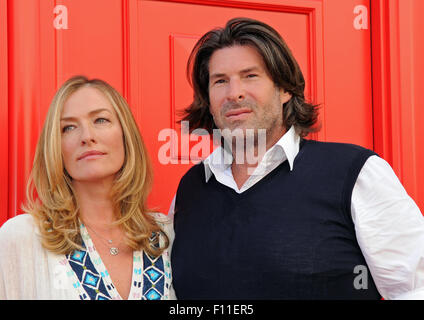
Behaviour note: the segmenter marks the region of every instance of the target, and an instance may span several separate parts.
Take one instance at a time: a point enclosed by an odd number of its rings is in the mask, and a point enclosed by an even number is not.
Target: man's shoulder
[[[374,151],[359,145],[350,143],[336,142],[327,142],[314,140],[310,140],[304,139],[300,145],[307,146],[307,148],[316,150],[323,151],[327,154],[330,153],[342,154],[349,153],[361,153],[376,154]]]
[[[204,175],[205,170],[205,166],[203,162],[199,162],[201,163],[196,164],[193,166],[182,176],[181,181],[189,179],[194,179],[192,178],[199,179],[204,179],[205,173]]]
[[[201,189],[204,183],[206,183],[205,174],[205,166],[203,162],[200,162],[189,169],[181,178],[178,185],[177,191],[176,198],[179,198],[179,194],[182,192],[187,193],[191,193]]]

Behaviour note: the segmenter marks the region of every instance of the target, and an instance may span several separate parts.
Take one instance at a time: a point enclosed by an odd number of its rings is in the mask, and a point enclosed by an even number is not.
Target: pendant
[[[111,247],[110,250],[110,254],[114,256],[118,254],[119,252],[118,248],[114,247]]]

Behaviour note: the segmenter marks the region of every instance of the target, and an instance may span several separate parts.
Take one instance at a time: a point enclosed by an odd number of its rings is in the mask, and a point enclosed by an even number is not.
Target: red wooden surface
[[[40,128],[40,114],[42,105],[41,96],[43,91],[40,84],[43,77],[40,58],[42,49],[40,29],[34,27],[40,24],[39,3],[32,1],[19,1],[8,1],[8,74],[9,84],[8,93],[8,122],[9,128],[8,132],[9,146],[8,150],[9,172],[9,215],[13,212],[17,212],[22,201],[25,187],[25,183],[30,171],[38,133]]]
[[[7,0],[0,0],[0,148],[2,155],[0,158],[0,225],[8,218],[8,196],[9,192],[8,177],[9,168],[8,165],[8,149],[9,145],[8,132],[8,46],[7,9]]]
[[[142,0],[0,0],[0,146],[3,153],[0,159],[0,225],[8,218],[18,213],[25,194],[25,186],[32,163],[35,146],[45,115],[54,92],[70,75],[79,74],[105,79],[121,92],[129,102],[153,160],[155,172],[155,185],[148,203],[166,213],[181,176],[192,164],[161,164],[157,154],[165,142],[157,140],[159,132],[166,128],[180,129],[174,122],[179,118],[178,112],[191,101],[192,92],[185,77],[185,63],[192,46],[197,38],[212,27],[221,26],[230,18],[237,16],[252,17],[270,23],[284,36],[299,62],[307,82],[306,93],[314,102],[322,104],[321,118],[324,128],[316,137],[321,140],[350,142],[373,148],[391,163],[408,191],[424,211],[424,189],[420,182],[424,180],[424,130],[420,123],[424,119],[423,76],[424,45],[420,39],[420,33],[424,26],[419,14],[424,11],[424,2],[420,0],[188,0],[163,1]],[[370,27],[360,30],[354,29],[355,9],[360,4],[372,12],[369,17]],[[53,22],[57,14],[52,13],[56,5],[64,5],[68,10],[68,29],[54,29]],[[188,153],[180,144],[172,156],[180,162]]]
[[[424,30],[424,21],[420,15],[424,12],[424,2],[417,0],[372,0],[373,74],[374,128],[375,150],[390,163],[408,192],[418,204],[424,214],[424,128],[422,124],[424,117],[424,98],[422,94],[424,89],[424,43],[422,39],[422,30]]]

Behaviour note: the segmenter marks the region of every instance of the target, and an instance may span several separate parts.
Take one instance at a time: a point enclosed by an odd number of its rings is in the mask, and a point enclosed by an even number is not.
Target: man
[[[304,101],[304,78],[298,65],[284,41],[274,29],[264,23],[250,19],[238,18],[229,21],[225,28],[209,31],[197,43],[189,59],[195,101],[187,108],[184,120],[189,120],[191,130],[203,127],[212,133],[215,128],[225,131],[222,145],[203,162],[190,169],[181,180],[176,194],[174,223],[175,237],[171,258],[175,291],[178,299],[367,299],[424,298],[424,220],[414,201],[408,196],[388,164],[371,151],[355,145],[320,142],[304,139],[306,135],[316,129],[317,107]],[[260,151],[263,131],[266,137],[265,152]],[[243,148],[237,147],[237,140],[246,142]],[[224,161],[230,155],[231,162]]]

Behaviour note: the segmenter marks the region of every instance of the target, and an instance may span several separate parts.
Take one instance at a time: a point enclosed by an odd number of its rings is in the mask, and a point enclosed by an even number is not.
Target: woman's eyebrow
[[[111,111],[109,109],[105,108],[100,108],[90,111],[89,114],[90,116],[94,115],[98,113],[106,111],[106,112],[111,113]],[[64,116],[66,117],[61,117],[60,121],[72,121],[76,120],[76,117],[71,117],[73,116],[68,117]]]

